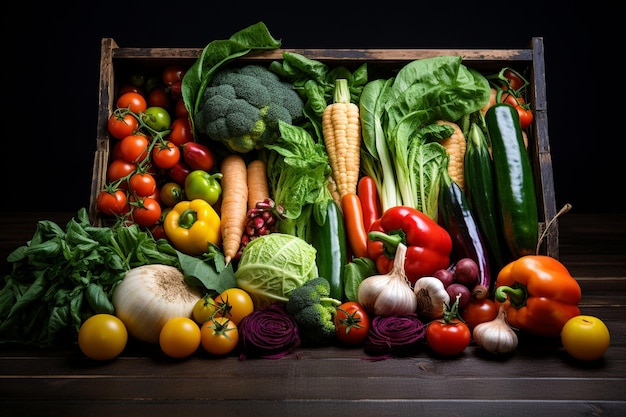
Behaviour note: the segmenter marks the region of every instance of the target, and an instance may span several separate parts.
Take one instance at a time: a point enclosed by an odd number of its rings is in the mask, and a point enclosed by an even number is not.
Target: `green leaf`
[[[181,269],[185,277],[185,281],[190,285],[196,287],[202,287],[208,291],[215,291],[219,293],[229,288],[236,287],[236,282],[234,276],[234,271],[231,263],[220,272],[207,261],[179,252],[178,257]]]
[[[377,274],[376,266],[373,260],[363,257],[354,258],[352,262],[347,263],[344,267],[344,290],[346,298],[350,301],[358,301],[358,287],[365,278]]]

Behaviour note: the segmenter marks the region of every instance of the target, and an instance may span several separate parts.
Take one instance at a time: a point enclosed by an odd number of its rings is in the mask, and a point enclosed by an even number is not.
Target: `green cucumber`
[[[328,280],[331,288],[330,296],[341,301],[344,299],[344,272],[347,261],[347,245],[344,221],[339,205],[332,199],[322,201],[314,204],[309,230],[310,234],[310,242],[317,251],[316,261],[318,269],[318,275]]]
[[[492,147],[492,151],[496,181],[496,190],[498,198],[503,232],[507,244],[512,255],[516,258],[527,255],[535,254],[538,241],[538,212],[534,181],[530,159],[524,144],[522,132],[517,111],[514,107],[504,103],[499,103],[489,108],[485,115],[485,122]]]
[[[495,177],[492,159],[489,152],[487,138],[478,122],[472,122],[469,129],[464,164],[465,189],[468,201],[477,221],[493,265],[493,270],[499,270],[511,260],[507,245],[504,240],[496,196]]]

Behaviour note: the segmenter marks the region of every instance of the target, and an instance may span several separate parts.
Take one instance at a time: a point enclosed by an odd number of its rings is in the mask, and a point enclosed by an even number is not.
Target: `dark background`
[[[380,2],[375,9],[367,9],[364,2],[296,3],[256,2],[254,7],[230,0],[219,5],[212,1],[145,2],[108,2],[93,6],[77,2],[46,4],[11,14],[3,12],[3,132],[2,145],[3,211],[75,211],[88,206],[96,135],[100,42],[102,37],[112,37],[122,47],[203,47],[212,40],[227,38],[235,32],[261,20],[285,48],[526,48],[532,37],[543,37],[545,50],[548,123],[554,174],[557,208],[568,202],[573,205],[573,212],[624,212],[623,206],[619,204],[623,180],[623,114],[619,105],[623,86],[621,70],[614,62],[616,54],[602,55],[597,52],[600,44],[605,48],[609,38],[600,35],[617,15],[615,11],[572,5],[565,1],[546,2],[550,9],[527,2],[412,2],[408,7],[395,2]],[[615,89],[615,94],[609,105],[600,98],[600,85]]]

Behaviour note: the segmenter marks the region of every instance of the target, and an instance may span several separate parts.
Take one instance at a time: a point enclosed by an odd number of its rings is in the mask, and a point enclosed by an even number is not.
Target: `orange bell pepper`
[[[565,323],[571,318],[581,314],[578,305],[581,298],[581,289],[576,279],[572,277],[564,265],[552,257],[541,255],[527,255],[509,263],[499,273],[496,280],[495,297],[496,303],[505,307],[509,324],[513,327],[537,335],[547,337],[558,337]]]

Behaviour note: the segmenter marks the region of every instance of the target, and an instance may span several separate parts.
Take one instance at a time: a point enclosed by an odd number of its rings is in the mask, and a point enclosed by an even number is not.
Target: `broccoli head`
[[[210,139],[222,142],[232,151],[243,153],[262,148],[266,144],[274,143],[279,136],[278,120],[293,124],[303,117],[304,102],[300,96],[292,87],[290,83],[283,81],[266,67],[252,64],[241,67],[226,67],[216,72],[203,93],[198,111],[194,117],[195,128],[200,133],[206,134]]]
[[[317,277],[308,281],[300,287],[296,288],[292,291],[286,304],[286,311],[293,316],[298,326],[300,333],[301,339],[317,344],[322,344],[331,340],[335,335],[335,331],[334,316],[336,312],[336,307],[342,303],[338,300],[330,297],[330,284],[324,277]]]

